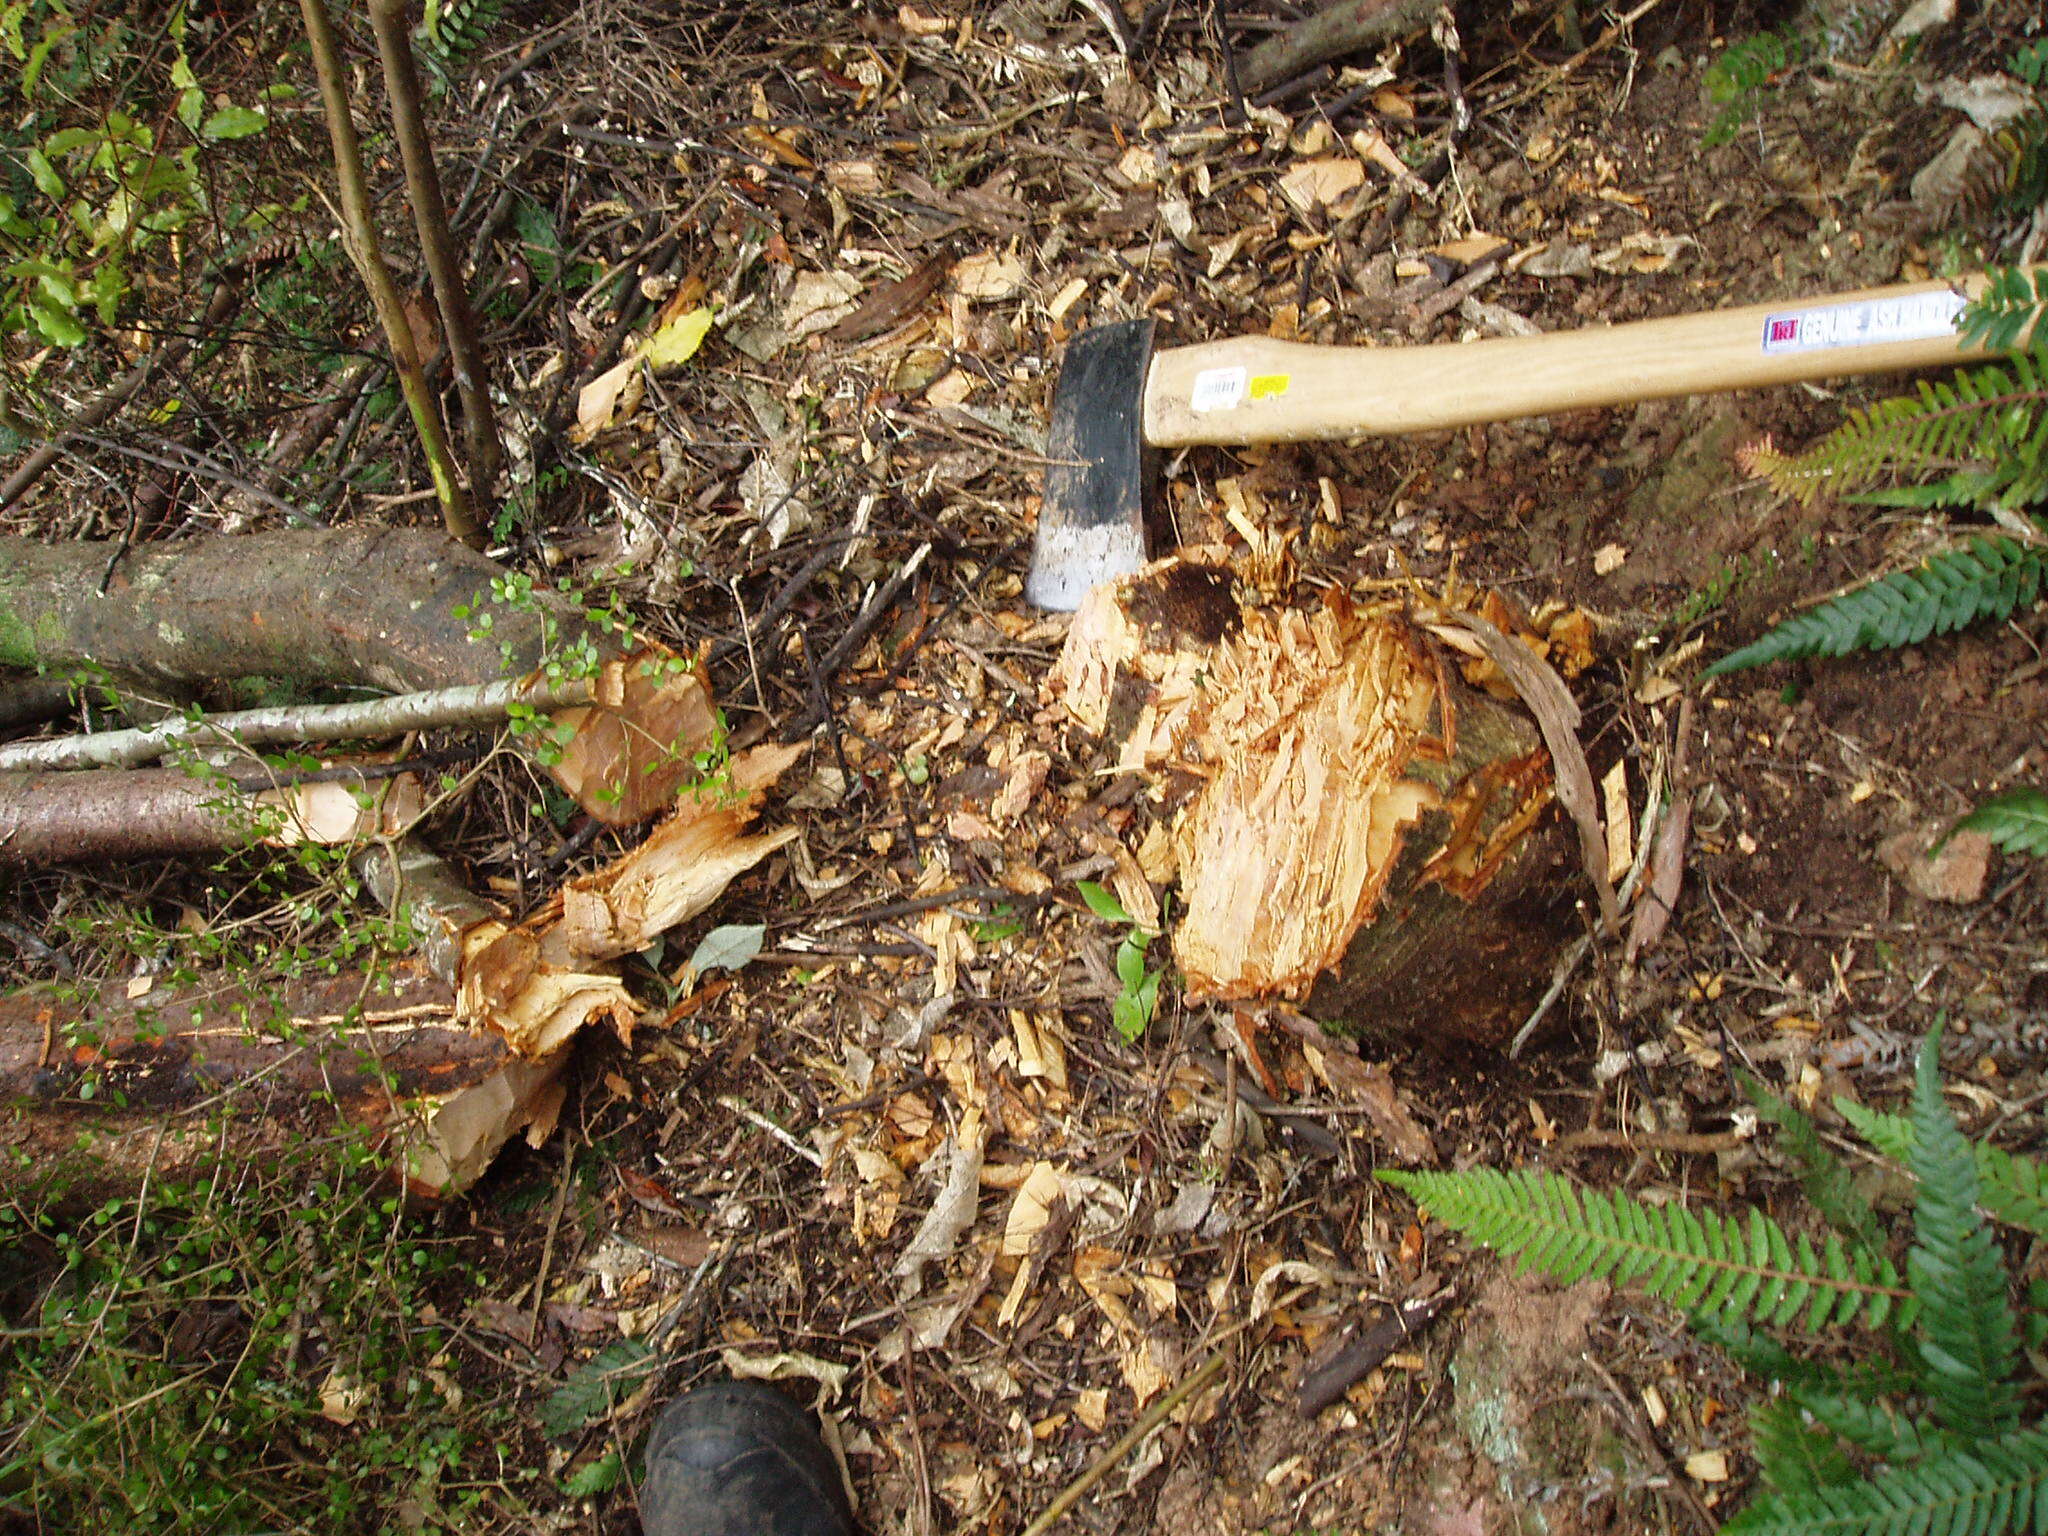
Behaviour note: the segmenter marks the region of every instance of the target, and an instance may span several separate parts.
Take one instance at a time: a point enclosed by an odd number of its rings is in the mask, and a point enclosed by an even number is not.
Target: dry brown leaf
[[[1627,547],[1617,543],[1611,542],[1602,546],[1594,552],[1593,563],[1594,572],[1598,576],[1606,576],[1621,568],[1626,560],[1628,552]]]
[[[1280,193],[1296,211],[1305,215],[1331,203],[1360,186],[1364,179],[1364,167],[1359,160],[1350,156],[1332,157],[1302,161],[1283,175],[1279,184]]]

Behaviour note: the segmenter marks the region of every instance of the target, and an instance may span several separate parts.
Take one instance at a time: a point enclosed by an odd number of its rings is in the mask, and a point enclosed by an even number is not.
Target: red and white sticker
[[[1934,338],[1954,333],[1956,317],[1967,302],[1963,296],[1950,290],[1933,290],[1898,297],[1866,300],[1768,315],[1763,325],[1762,350],[1765,354],[1812,351]]]

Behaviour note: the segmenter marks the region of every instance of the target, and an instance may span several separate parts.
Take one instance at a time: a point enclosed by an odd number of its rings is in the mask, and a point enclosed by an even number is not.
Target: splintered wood
[[[1546,884],[1556,865],[1554,838],[1536,836],[1552,797],[1548,757],[1528,717],[1469,686],[1426,632],[1393,604],[1364,608],[1338,592],[1312,612],[1239,605],[1225,570],[1194,549],[1088,595],[1046,689],[1082,730],[1108,738],[1115,766],[1147,779],[1168,831],[1163,850],[1156,825],[1135,853],[1148,876],[1180,880],[1173,953],[1190,998],[1316,997],[1345,1011],[1370,994],[1380,1023],[1494,1043],[1510,1029],[1528,979],[1548,976],[1547,954],[1509,955],[1542,942],[1558,906]],[[1384,1018],[1380,997],[1411,1007],[1417,1016]],[[1462,946],[1469,974],[1454,982]]]

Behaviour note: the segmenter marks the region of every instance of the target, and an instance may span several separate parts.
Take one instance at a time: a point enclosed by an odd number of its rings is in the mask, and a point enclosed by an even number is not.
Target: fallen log
[[[1173,955],[1190,999],[1295,999],[1319,1020],[1493,1047],[1508,1041],[1547,980],[1556,950],[1584,926],[1575,911],[1585,887],[1573,837],[1553,810],[1553,770],[1538,727],[1524,710],[1474,682],[1500,679],[1447,653],[1394,602],[1366,608],[1337,592],[1313,612],[1240,604],[1226,569],[1192,551],[1092,592],[1075,619],[1047,690],[1078,726],[1111,742],[1117,766],[1151,780],[1165,830],[1134,852],[1147,878],[1180,883],[1180,915],[1172,930]]]

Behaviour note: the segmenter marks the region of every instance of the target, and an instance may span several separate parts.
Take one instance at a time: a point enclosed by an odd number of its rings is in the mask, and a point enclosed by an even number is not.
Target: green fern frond
[[[1918,1459],[1951,1443],[1939,1428],[1908,1417],[1873,1397],[1794,1386],[1788,1388],[1788,1397],[1829,1431],[1875,1458],[1889,1462]]]
[[[1767,447],[1748,456],[1753,472],[1768,478],[1777,490],[1806,505],[1826,489],[1846,497],[1895,476],[1917,481],[1934,478],[1966,485],[1980,502],[2005,506],[2029,505],[2048,489],[2040,463],[2048,401],[2048,343],[2014,353],[2003,362],[1956,370],[1945,379],[1921,381],[1913,394],[1892,397],[1857,410],[1814,446],[1795,455],[1776,454]],[[1987,338],[2027,329],[2032,311],[2027,305],[2001,302],[1983,327]],[[2012,276],[2014,286],[2030,286],[2025,273]]]
[[[2035,1428],[1945,1451],[1915,1464],[1890,1467],[1871,1479],[1802,1493],[1772,1495],[1754,1502],[1721,1529],[1723,1536],[1917,1536],[1932,1532],[1947,1536],[1988,1536],[2007,1531],[2048,1532],[2048,1429]]]
[[[2023,544],[2002,534],[1975,537],[1967,548],[1939,553],[1912,571],[1897,572],[1844,594],[1774,627],[1758,640],[1712,663],[1702,675],[1712,677],[1773,662],[1905,646],[1988,619],[2003,619],[2035,601],[2048,575],[2048,545]]]
[[[1995,846],[2008,853],[2022,853],[2048,858],[2048,792],[2029,786],[2020,786],[1988,800],[1957,822],[1954,830],[1973,830],[1985,833]]]
[[[2030,86],[2048,85],[2048,36],[2015,50],[2008,63],[2009,71]]]
[[[1940,1091],[1938,1026],[1921,1048],[1911,1118],[1915,1134],[1907,1165],[1920,1183],[1914,1213],[1915,1237],[1907,1265],[1913,1291],[1920,1304],[1918,1346],[1927,1370],[1926,1387],[1939,1419],[1966,1437],[2007,1433],[2017,1426],[2018,1396],[2013,1378],[2018,1335],[2001,1254],[1976,1209],[1980,1189],[1976,1161]]]
[[[1839,1396],[1869,1401],[1898,1397],[1916,1390],[1918,1379],[1879,1354],[1841,1365],[1792,1353],[1787,1347],[1743,1318],[1724,1316],[1692,1316],[1687,1322],[1693,1333],[1704,1343],[1722,1352],[1751,1375],[1823,1398]]]
[[[1779,1127],[1780,1141],[1797,1169],[1801,1187],[1818,1215],[1837,1231],[1869,1251],[1881,1251],[1885,1243],[1873,1208],[1856,1188],[1847,1165],[1822,1141],[1814,1120],[1792,1103],[1771,1093],[1745,1074],[1740,1079],[1742,1088],[1763,1119]]]
[[[464,58],[474,51],[502,18],[506,0],[428,0],[416,35],[420,52],[432,73],[443,83]]]
[[[1804,1235],[1795,1240],[1761,1211],[1751,1210],[1746,1219],[1676,1206],[1649,1207],[1621,1194],[1585,1190],[1563,1177],[1541,1172],[1476,1169],[1461,1172],[1383,1171],[1379,1176],[1403,1189],[1444,1223],[1568,1284],[1591,1275],[1640,1285],[1650,1293],[1694,1314],[1747,1316],[1778,1327],[1800,1319],[1809,1331],[1831,1323],[1907,1324],[1915,1305],[1893,1264],[1880,1255],[1851,1251],[1832,1233],[1818,1250]]]
[[[2048,1239],[2048,1163],[1978,1142],[1973,1149],[1979,1183],[1978,1203],[1993,1219]],[[1905,1117],[1871,1110],[1848,1099],[1836,1098],[1836,1108],[1875,1150],[1901,1164],[1911,1166],[1914,1137],[1912,1122]]]
[[[1957,325],[1960,342],[1998,352],[2015,352],[2037,333],[2037,323],[2048,310],[2048,268],[1995,267],[1986,270],[1986,287],[1958,314]]]
[[[1833,1437],[1805,1422],[1800,1406],[1788,1399],[1779,1399],[1764,1406],[1750,1417],[1753,1450],[1765,1481],[1780,1494],[1801,1494],[1853,1480],[1854,1471]]]

